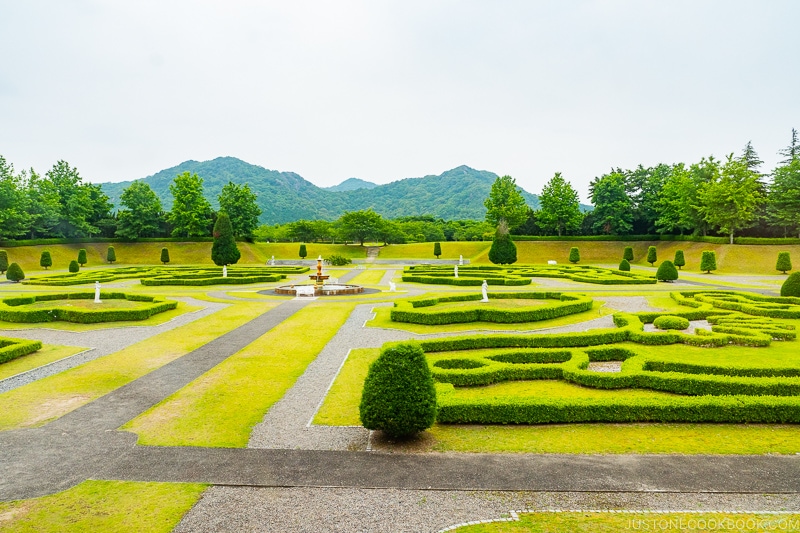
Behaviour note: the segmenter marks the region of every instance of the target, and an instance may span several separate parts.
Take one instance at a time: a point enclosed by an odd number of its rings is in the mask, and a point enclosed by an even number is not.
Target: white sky
[[[85,180],[95,182],[138,179],[189,159],[204,160],[227,154],[270,169],[295,172],[319,186],[330,186],[352,176],[380,183],[441,172],[462,164],[513,176],[527,190],[536,194],[555,172],[560,170],[586,200],[588,182],[612,168],[696,160],[710,153],[720,158],[752,141],[768,172],[778,160],[775,152],[789,143],[791,127],[800,128],[800,1],[503,1],[377,1],[74,1],[0,0],[0,153],[19,170],[32,166],[42,174],[61,158],[78,167]]]

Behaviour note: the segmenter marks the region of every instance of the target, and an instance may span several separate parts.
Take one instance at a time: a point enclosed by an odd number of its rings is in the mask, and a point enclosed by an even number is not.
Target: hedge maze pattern
[[[68,300],[94,300],[94,292],[79,292],[17,297],[0,300],[0,321],[19,323],[35,323],[63,321],[87,324],[118,321],[143,320],[159,313],[174,309],[179,302],[145,295],[100,291],[101,301],[120,299],[138,303],[135,307],[123,309],[104,307],[100,303],[96,309],[69,306]],[[38,302],[53,302],[52,306],[29,307]]]
[[[579,282],[606,285],[641,284],[657,284],[655,277],[624,271],[591,266],[569,265],[548,266],[544,265],[526,265],[502,267],[496,266],[461,266],[458,271],[459,277],[455,278],[453,267],[423,265],[406,267],[402,278],[404,282],[410,282],[432,284],[443,284],[459,286],[480,286],[485,278],[488,285],[520,286],[529,285],[533,277],[566,279]]]

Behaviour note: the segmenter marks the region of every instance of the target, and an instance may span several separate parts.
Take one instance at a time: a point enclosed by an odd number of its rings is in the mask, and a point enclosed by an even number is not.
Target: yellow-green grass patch
[[[381,247],[378,258],[381,259],[427,259],[435,262],[437,257],[433,255],[434,242],[427,242],[426,243],[394,244]],[[466,259],[471,259],[483,253],[487,253],[492,243],[479,241],[473,242],[449,242],[441,242],[442,255],[438,259],[458,260],[460,254]]]
[[[62,492],[37,498],[0,503],[0,532],[74,533],[115,533],[121,531],[135,531],[153,533],[172,531],[186,512],[197,502],[207,485],[190,483],[135,482],[88,480]]]
[[[386,273],[386,270],[380,269],[367,269],[360,273],[347,283],[362,285],[378,285]]]
[[[340,426],[356,426],[361,424],[359,414],[359,407],[364,380],[367,374],[369,366],[377,357],[379,349],[351,349],[344,365],[330,389],[320,409],[314,419],[314,424]]]
[[[353,303],[311,303],[242,350],[199,378],[122,427],[139,434],[139,443],[145,445],[179,446],[246,447],[253,426],[260,422],[269,407],[282,397],[344,323],[355,305]]]
[[[40,350],[9,361],[0,365],[0,379],[4,379],[15,375],[79,353],[88,349],[81,347],[45,344]]]
[[[352,259],[362,259],[366,257],[366,248],[356,244],[345,245],[341,244],[305,243],[307,254],[306,260],[315,260],[321,255],[324,259],[334,255],[338,255]],[[274,256],[276,260],[301,260],[299,253],[300,243],[266,243],[258,242],[250,245],[263,260],[265,262]]]
[[[674,513],[606,512],[553,512],[543,511],[520,514],[519,520],[468,525],[454,529],[458,533],[618,533],[624,531],[656,531],[664,533],[726,531],[746,532],[777,531],[800,531],[800,513],[794,514],[772,513],[767,512],[755,514],[745,513],[679,512]]]
[[[220,336],[242,325],[277,304],[261,302],[257,303],[240,303],[223,309],[191,323],[157,335],[114,353],[53,376],[47,377],[10,391],[0,394],[0,430],[39,426],[53,419],[57,418],[182,356]]]

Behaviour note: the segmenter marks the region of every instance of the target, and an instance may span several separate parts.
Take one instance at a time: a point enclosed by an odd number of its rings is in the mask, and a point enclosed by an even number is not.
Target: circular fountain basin
[[[315,296],[329,296],[364,293],[364,288],[357,285],[337,284],[333,283],[331,284],[325,284],[321,286],[309,285],[289,285],[277,287],[273,290],[276,294],[287,295],[297,295],[297,287],[313,287]]]

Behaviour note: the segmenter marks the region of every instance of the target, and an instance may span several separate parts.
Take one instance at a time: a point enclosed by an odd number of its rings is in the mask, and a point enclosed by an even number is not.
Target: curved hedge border
[[[583,295],[568,295],[555,292],[522,292],[518,293],[498,293],[488,294],[489,300],[512,299],[556,300],[544,306],[532,306],[515,309],[499,309],[486,302],[459,309],[445,311],[436,309],[437,304],[461,301],[481,301],[482,294],[473,294],[399,301],[395,303],[390,315],[392,321],[432,325],[476,322],[511,323],[531,322],[551,319],[587,311],[592,308],[593,300]]]
[[[453,267],[423,265],[415,265],[405,269],[402,281],[432,284],[444,284],[460,286],[479,286],[485,278],[488,285],[503,285],[510,286],[530,284],[532,277],[567,279],[580,282],[605,285],[654,284],[658,282],[654,277],[623,271],[592,266],[574,265],[549,266],[543,265],[525,265],[504,267],[490,266],[459,266],[459,277],[455,279]]]
[[[123,293],[119,292],[100,292],[101,300],[123,299],[143,303],[142,307],[134,309],[80,309],[68,307],[54,307],[43,309],[23,309],[19,307],[37,302],[70,299],[94,299],[94,292],[81,292],[19,297],[0,300],[0,321],[19,323],[37,323],[59,321],[64,321],[84,324],[119,321],[144,320],[156,314],[177,308],[178,302],[150,296]]]
[[[4,363],[6,362],[34,352],[42,348],[42,342],[38,341],[12,338],[6,338],[0,337],[0,363]]]

